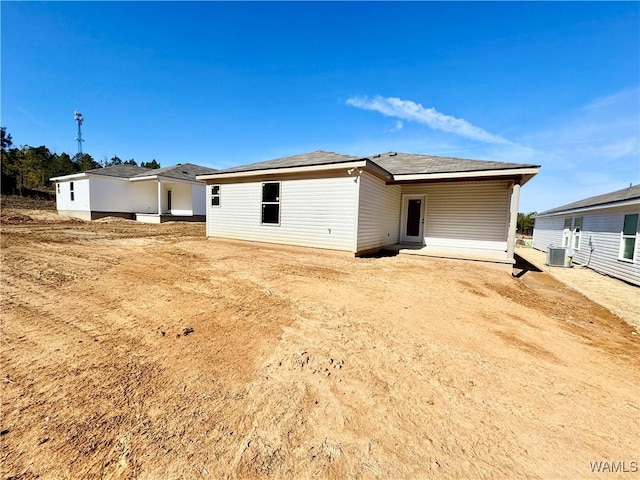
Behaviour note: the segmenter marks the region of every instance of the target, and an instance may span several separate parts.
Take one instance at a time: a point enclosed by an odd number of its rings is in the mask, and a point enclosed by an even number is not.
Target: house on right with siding
[[[632,284],[640,286],[640,255],[638,227],[640,212],[640,185],[635,185],[621,190],[588,198],[539,213],[535,217],[535,224],[533,236],[533,248],[545,251],[551,246],[568,248],[574,263],[586,266],[596,271],[625,281]]]

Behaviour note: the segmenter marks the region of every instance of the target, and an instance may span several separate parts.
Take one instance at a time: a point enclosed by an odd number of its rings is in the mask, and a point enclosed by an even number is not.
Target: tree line
[[[14,147],[11,134],[7,132],[5,127],[0,127],[1,141],[1,189],[3,194],[14,194],[23,195],[30,191],[49,190],[51,186],[50,178],[77,173],[92,169],[124,164],[136,166],[139,164],[133,159],[124,161],[116,156],[109,159],[105,156],[101,162],[96,161],[90,154],[82,153],[71,156],[64,152],[60,154],[52,152],[45,146],[34,147],[28,146]],[[141,162],[139,166],[147,168],[160,168],[160,164],[154,159],[149,162]]]
[[[535,216],[537,212],[531,212],[526,214],[524,213],[518,213],[517,220],[517,232],[526,235],[532,235],[535,223]]]

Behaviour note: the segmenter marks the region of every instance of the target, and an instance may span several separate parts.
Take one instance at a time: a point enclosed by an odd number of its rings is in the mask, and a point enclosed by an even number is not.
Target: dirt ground
[[[546,253],[529,247],[521,247],[516,249],[516,253],[563,283],[613,312],[635,328],[640,333],[640,288],[615,278],[597,272],[587,267],[579,265],[572,265],[571,268],[545,266]]]
[[[4,211],[1,229],[2,283],[0,472],[3,478],[287,478],[630,478],[629,473],[592,474],[589,462],[608,461],[629,470],[640,460],[640,338],[618,317],[542,272],[527,272],[518,279],[481,263],[406,256],[356,259],[345,253],[205,239],[203,225],[169,223],[155,226],[110,219],[90,223],[56,218],[50,212]]]

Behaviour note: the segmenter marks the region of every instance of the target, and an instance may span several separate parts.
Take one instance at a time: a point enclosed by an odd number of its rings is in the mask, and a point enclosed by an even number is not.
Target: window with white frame
[[[220,185],[212,185],[211,188],[211,206],[214,207],[219,207],[220,205]]]
[[[261,224],[266,224],[279,225],[280,221],[280,189],[281,185],[280,182],[268,182],[262,184],[261,220]]]
[[[638,214],[629,214],[624,216],[624,220],[621,238],[620,251],[620,259],[629,260],[633,261],[635,252],[638,226]]]
[[[562,244],[563,247],[569,247],[570,245],[571,233],[571,217],[564,219],[563,237]]]
[[[75,197],[74,187],[74,183],[72,180],[70,183],[70,200],[73,201],[74,201]]]
[[[575,251],[580,249],[580,245],[581,233],[582,229],[583,217],[574,217],[573,234],[573,243],[572,247]]]

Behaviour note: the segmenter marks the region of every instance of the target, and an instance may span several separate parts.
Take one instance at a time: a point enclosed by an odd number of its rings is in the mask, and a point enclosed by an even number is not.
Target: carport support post
[[[520,190],[520,184],[515,182],[514,183],[511,190],[510,209],[510,215],[507,246],[507,255],[508,259],[513,260],[514,258],[514,254],[516,239],[517,220],[519,200]]]
[[[162,202],[162,191],[161,182],[162,181],[158,180],[157,189],[157,195],[158,207],[157,211],[158,215],[162,214],[161,208]]]

